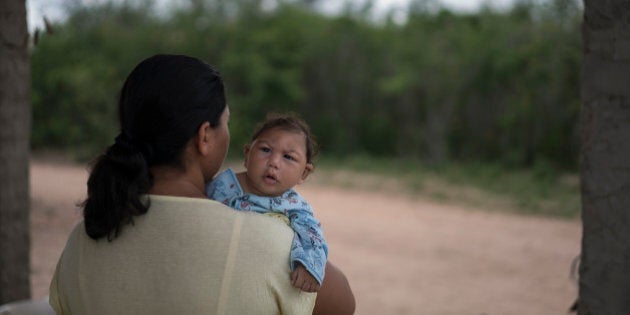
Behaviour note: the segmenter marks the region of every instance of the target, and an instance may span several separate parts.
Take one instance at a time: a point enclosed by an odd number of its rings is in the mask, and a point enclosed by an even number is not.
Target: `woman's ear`
[[[314,167],[313,163],[309,163],[311,162],[307,163],[300,179],[298,183],[299,184],[303,183],[309,175],[309,174],[313,172],[314,168]]]
[[[203,156],[209,155],[212,150],[213,144],[212,140],[214,139],[210,136],[211,128],[210,123],[206,121],[206,122],[202,123],[197,132],[197,136],[195,138],[195,146],[200,154]]]

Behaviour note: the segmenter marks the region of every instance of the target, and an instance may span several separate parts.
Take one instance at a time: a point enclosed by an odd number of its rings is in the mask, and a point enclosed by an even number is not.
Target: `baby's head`
[[[251,140],[250,144],[246,145],[245,151],[246,185],[250,192],[258,195],[269,196],[279,196],[289,189],[303,182],[314,169],[313,161],[318,152],[317,144],[308,125],[305,121],[293,114],[273,114],[268,116],[266,120],[259,125]]]
[[[318,153],[318,145],[314,136],[308,124],[294,113],[282,114],[274,113],[267,115],[266,120],[259,124],[256,131],[251,138],[251,143],[255,142],[260,135],[269,130],[276,128],[284,131],[302,134],[304,137],[307,162],[312,164],[315,157]]]

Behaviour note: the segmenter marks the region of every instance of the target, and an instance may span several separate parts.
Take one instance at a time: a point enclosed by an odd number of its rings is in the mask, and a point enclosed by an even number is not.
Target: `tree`
[[[30,62],[28,50],[28,34],[26,22],[26,0],[1,0],[0,5],[0,304],[14,300],[30,298],[30,272],[29,201],[29,149],[30,123]]]
[[[582,104],[582,144],[581,161],[583,234],[578,309],[578,314],[627,314],[630,310],[630,276],[628,272],[630,264],[630,40],[630,8],[625,0],[585,0],[583,25]]]

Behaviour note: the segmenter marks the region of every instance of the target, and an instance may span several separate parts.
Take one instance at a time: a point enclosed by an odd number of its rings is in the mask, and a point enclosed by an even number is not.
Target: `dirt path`
[[[330,259],[343,269],[351,282],[357,301],[357,315],[378,314],[465,314],[478,315],[564,314],[578,292],[569,278],[569,271],[572,260],[579,252],[581,232],[580,222],[511,215],[439,204],[430,201],[389,195],[384,193],[325,187],[307,183],[298,189],[313,205],[322,224],[330,247]],[[33,162],[31,171],[32,207],[32,273],[33,296],[37,298],[47,295],[47,286],[70,229],[81,217],[75,205],[84,196],[87,173],[83,167],[37,162]]]

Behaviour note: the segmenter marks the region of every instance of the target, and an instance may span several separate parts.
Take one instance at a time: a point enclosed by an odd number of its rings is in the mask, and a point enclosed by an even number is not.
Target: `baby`
[[[293,188],[304,181],[314,169],[313,159],[317,152],[317,146],[309,127],[304,121],[293,115],[271,115],[260,126],[251,139],[251,143],[246,145],[244,151],[245,155],[244,164],[246,171],[237,173],[230,169],[225,170],[206,186],[206,193],[211,198],[239,210],[252,211],[282,217],[295,232],[294,238],[290,253],[291,279],[293,286],[307,292],[316,292],[320,287],[323,279],[328,251],[323,235],[320,223],[314,218],[311,207]]]

